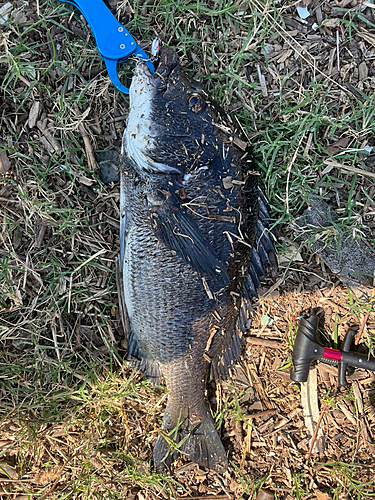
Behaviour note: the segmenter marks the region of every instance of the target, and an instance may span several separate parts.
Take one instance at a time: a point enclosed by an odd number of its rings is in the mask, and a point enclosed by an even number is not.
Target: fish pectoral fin
[[[210,244],[204,236],[196,223],[185,211],[174,194],[169,191],[161,203],[159,197],[156,205],[153,197],[150,197],[150,214],[155,232],[156,231],[158,238],[173,250],[199,274],[208,276],[215,279],[222,286],[227,286],[229,283],[229,277],[226,268],[218,257]]]

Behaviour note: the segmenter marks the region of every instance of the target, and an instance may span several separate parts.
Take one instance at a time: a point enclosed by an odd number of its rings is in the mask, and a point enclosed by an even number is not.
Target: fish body
[[[157,71],[152,75],[142,62],[137,66],[130,90],[130,112],[123,140],[123,156],[121,170],[121,217],[120,232],[124,298],[128,331],[128,358],[157,385],[164,378],[168,392],[168,399],[161,432],[154,448],[154,460],[157,470],[166,467],[178,453],[201,465],[220,472],[227,468],[227,457],[217,432],[205,395],[205,386],[210,367],[214,377],[224,377],[239,354],[241,333],[246,327],[248,306],[268,251],[273,250],[268,235],[258,239],[260,252],[252,252],[256,235],[265,232],[257,213],[265,211],[253,170],[251,151],[235,146],[244,144],[235,134],[227,116],[197,83],[188,78],[179,65],[175,52],[163,47]]]

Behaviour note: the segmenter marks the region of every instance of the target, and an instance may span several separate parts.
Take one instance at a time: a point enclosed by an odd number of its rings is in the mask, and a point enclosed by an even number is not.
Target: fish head
[[[176,53],[168,47],[162,47],[159,56],[159,63],[153,75],[142,61],[137,64],[130,88],[130,108],[128,120],[123,140],[123,152],[133,159],[138,168],[151,172],[160,172],[186,175],[211,163],[220,146],[215,125],[220,116],[220,108],[207,94],[199,83],[195,81],[180,67]]]

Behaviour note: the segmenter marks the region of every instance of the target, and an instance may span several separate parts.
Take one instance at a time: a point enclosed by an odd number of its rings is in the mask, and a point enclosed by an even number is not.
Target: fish
[[[156,470],[167,470],[178,455],[221,474],[227,470],[228,458],[215,425],[206,394],[207,378],[224,379],[239,356],[243,333],[249,326],[251,303],[265,266],[272,265],[273,243],[268,233],[266,200],[259,189],[251,150],[227,115],[205,90],[184,71],[175,52],[167,47],[160,47],[157,70],[152,74],[144,63],[139,62],[135,69],[130,88],[130,108],[122,143],[120,198],[120,260],[122,277],[121,294],[123,324],[127,335],[127,359],[156,385],[165,380],[168,396],[163,422],[154,449],[153,459]]]

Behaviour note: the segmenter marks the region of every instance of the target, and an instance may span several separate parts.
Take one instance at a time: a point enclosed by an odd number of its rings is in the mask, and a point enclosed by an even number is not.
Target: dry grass
[[[340,214],[339,227],[365,239],[374,249],[375,203],[374,172],[375,17],[371,6],[362,11],[345,1],[308,2],[311,15],[305,22],[298,17],[294,2],[230,2],[221,0],[193,3],[180,0],[136,3],[110,1],[120,19],[130,18],[129,29],[147,51],[154,35],[178,50],[184,68],[201,81],[240,124],[253,143],[271,208],[280,254],[286,255],[276,287],[256,305],[253,327],[234,376],[222,385],[209,384],[208,391],[231,465],[225,478],[178,461],[170,476],[160,476],[152,470],[152,450],[163,413],[166,392],[154,388],[127,367],[122,358],[126,355],[118,312],[114,262],[119,250],[119,188],[115,183],[104,186],[91,151],[119,150],[127,112],[128,100],[113,88],[83,20],[63,3],[48,1],[13,2],[13,15],[0,34],[1,127],[0,166],[0,495],[1,499],[174,498],[254,498],[262,483],[276,491],[276,498],[356,499],[374,497],[374,377],[367,372],[353,372],[347,389],[338,391],[334,368],[318,365],[319,397],[326,447],[308,458],[310,444],[301,409],[300,389],[287,378],[295,329],[291,319],[310,307],[324,307],[327,346],[341,340],[349,324],[363,325],[361,350],[372,349],[375,331],[374,304],[362,304],[351,296],[320,260],[301,248],[302,262],[289,257],[298,250],[290,223],[305,210],[307,195],[321,196]],[[267,281],[262,294],[274,283]]]

